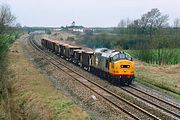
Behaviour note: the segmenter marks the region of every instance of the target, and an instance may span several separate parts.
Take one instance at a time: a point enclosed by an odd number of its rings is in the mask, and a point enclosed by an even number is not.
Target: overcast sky
[[[118,22],[122,19],[136,19],[142,17],[140,16],[153,8],[157,8],[164,14],[168,14],[170,19],[170,24],[176,18],[180,18],[180,0],[0,0],[0,4],[8,4],[11,8],[12,11],[17,18],[17,20],[22,26],[26,25],[27,26],[63,26],[70,25],[74,20],[77,25],[81,25],[91,27],[96,27],[94,26],[103,27],[112,27],[117,26]]]

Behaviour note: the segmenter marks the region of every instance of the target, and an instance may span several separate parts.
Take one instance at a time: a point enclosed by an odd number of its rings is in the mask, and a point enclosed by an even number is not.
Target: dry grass
[[[50,39],[61,40],[61,39],[65,40],[69,37],[73,37],[76,38],[76,36],[74,34],[66,32],[60,31],[62,32],[57,32],[53,33],[50,35],[45,34],[44,36],[47,37],[52,38]]]
[[[4,107],[3,108],[4,102],[1,98],[0,103],[0,119],[5,119],[6,115],[6,111]]]
[[[162,66],[149,64],[139,61],[140,60],[135,60],[136,72],[137,77],[143,79],[143,81],[145,81],[161,88],[163,88],[167,90],[171,91],[179,95],[180,95],[180,64],[174,65],[164,65]]]
[[[20,45],[22,41],[18,40],[10,49],[10,51],[8,54],[9,68],[8,68],[11,72],[9,79],[10,84],[11,88],[12,102],[14,103],[12,106],[13,115],[20,119],[41,119],[45,120],[58,119],[79,119],[77,120],[84,119],[89,119],[89,115],[77,106],[69,99],[54,88],[51,84],[46,77],[46,75],[43,75],[31,62],[27,60]]]

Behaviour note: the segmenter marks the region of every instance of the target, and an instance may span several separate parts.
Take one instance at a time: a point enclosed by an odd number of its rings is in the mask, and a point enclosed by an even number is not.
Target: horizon
[[[173,0],[170,2],[167,0],[139,0],[134,1],[130,0],[100,0],[98,1],[94,0],[88,1],[78,0],[74,1],[68,0],[64,1],[54,0],[44,0],[46,1],[38,0],[40,1],[33,0],[29,1],[19,0],[1,0],[0,5],[5,4],[9,5],[13,14],[17,17],[17,21],[23,26],[36,27],[56,27],[67,26],[71,25],[72,21],[76,21],[76,25],[80,25],[88,27],[116,27],[120,21],[120,20],[124,19],[128,19],[133,20],[140,18],[143,14],[149,11],[154,8],[158,8],[162,14],[169,14],[169,22],[171,27],[175,18],[180,18],[180,0]]]

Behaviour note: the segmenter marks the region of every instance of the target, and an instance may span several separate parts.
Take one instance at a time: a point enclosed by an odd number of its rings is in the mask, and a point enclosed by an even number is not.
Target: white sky
[[[122,19],[136,19],[142,17],[140,16],[153,8],[157,8],[164,14],[168,14],[170,19],[170,24],[176,18],[180,18],[180,0],[0,0],[0,4],[8,4],[11,8],[12,11],[18,19],[16,20],[23,25],[30,26],[63,26],[70,25],[74,21],[79,25],[91,27],[108,27],[117,26],[118,22]]]

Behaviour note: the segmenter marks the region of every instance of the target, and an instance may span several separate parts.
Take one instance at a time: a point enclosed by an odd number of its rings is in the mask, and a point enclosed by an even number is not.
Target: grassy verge
[[[167,94],[177,99],[180,99],[180,93],[178,93],[175,91],[170,90],[169,88],[161,85],[156,84],[156,83],[145,80],[142,79],[142,78],[139,78],[135,79],[135,81],[140,83],[144,85],[159,91]]]
[[[9,79],[9,83],[11,87],[10,91],[11,97],[11,106],[12,116],[16,119],[32,119],[37,120],[41,119],[48,120],[52,119],[57,120],[67,120],[74,119],[82,120],[89,119],[89,115],[84,111],[76,105],[68,98],[54,88],[53,86],[47,78],[47,76],[39,71],[31,62],[27,60],[23,52],[23,50],[20,46],[20,42],[23,42],[19,40],[18,41],[14,43],[10,50],[8,54],[7,59],[9,63],[8,67],[9,71],[8,77]]]
[[[3,88],[5,88],[4,85],[5,87],[4,82],[4,74],[3,76],[5,69],[5,67],[3,63],[4,63],[4,61],[1,57],[0,60],[1,61],[0,64],[0,119],[5,119],[6,115],[6,111],[4,106],[6,101],[7,96],[5,95],[7,94],[4,94],[6,90]]]
[[[3,106],[4,102],[1,97],[0,106],[0,119],[2,119],[0,120],[5,119],[6,113],[6,112]]]
[[[138,61],[135,62],[136,70],[136,74],[137,78],[140,78],[137,81],[146,85],[150,87],[160,91],[168,94],[178,99],[180,99],[180,78],[179,80],[180,74],[180,66],[179,64],[175,65],[168,65],[162,66],[150,64],[144,63],[138,63]]]
[[[136,77],[138,78],[136,81],[152,88],[170,95],[178,99],[180,99],[180,64],[172,65],[162,65],[146,63],[138,60],[137,59],[134,59],[136,72]],[[134,51],[129,50],[125,52],[127,52],[133,56],[135,58],[137,53],[133,53],[136,51]],[[174,50],[178,56],[177,55],[178,59],[180,57],[178,53],[180,52],[180,49],[174,49]]]
[[[11,32],[13,33],[4,34],[0,34],[0,119],[10,119],[10,110],[8,106],[9,106],[9,101],[8,84],[7,79],[5,74],[7,73],[7,67],[8,65],[5,58],[9,48],[13,42],[14,42],[16,38],[18,38],[20,34],[18,33],[20,32]]]

